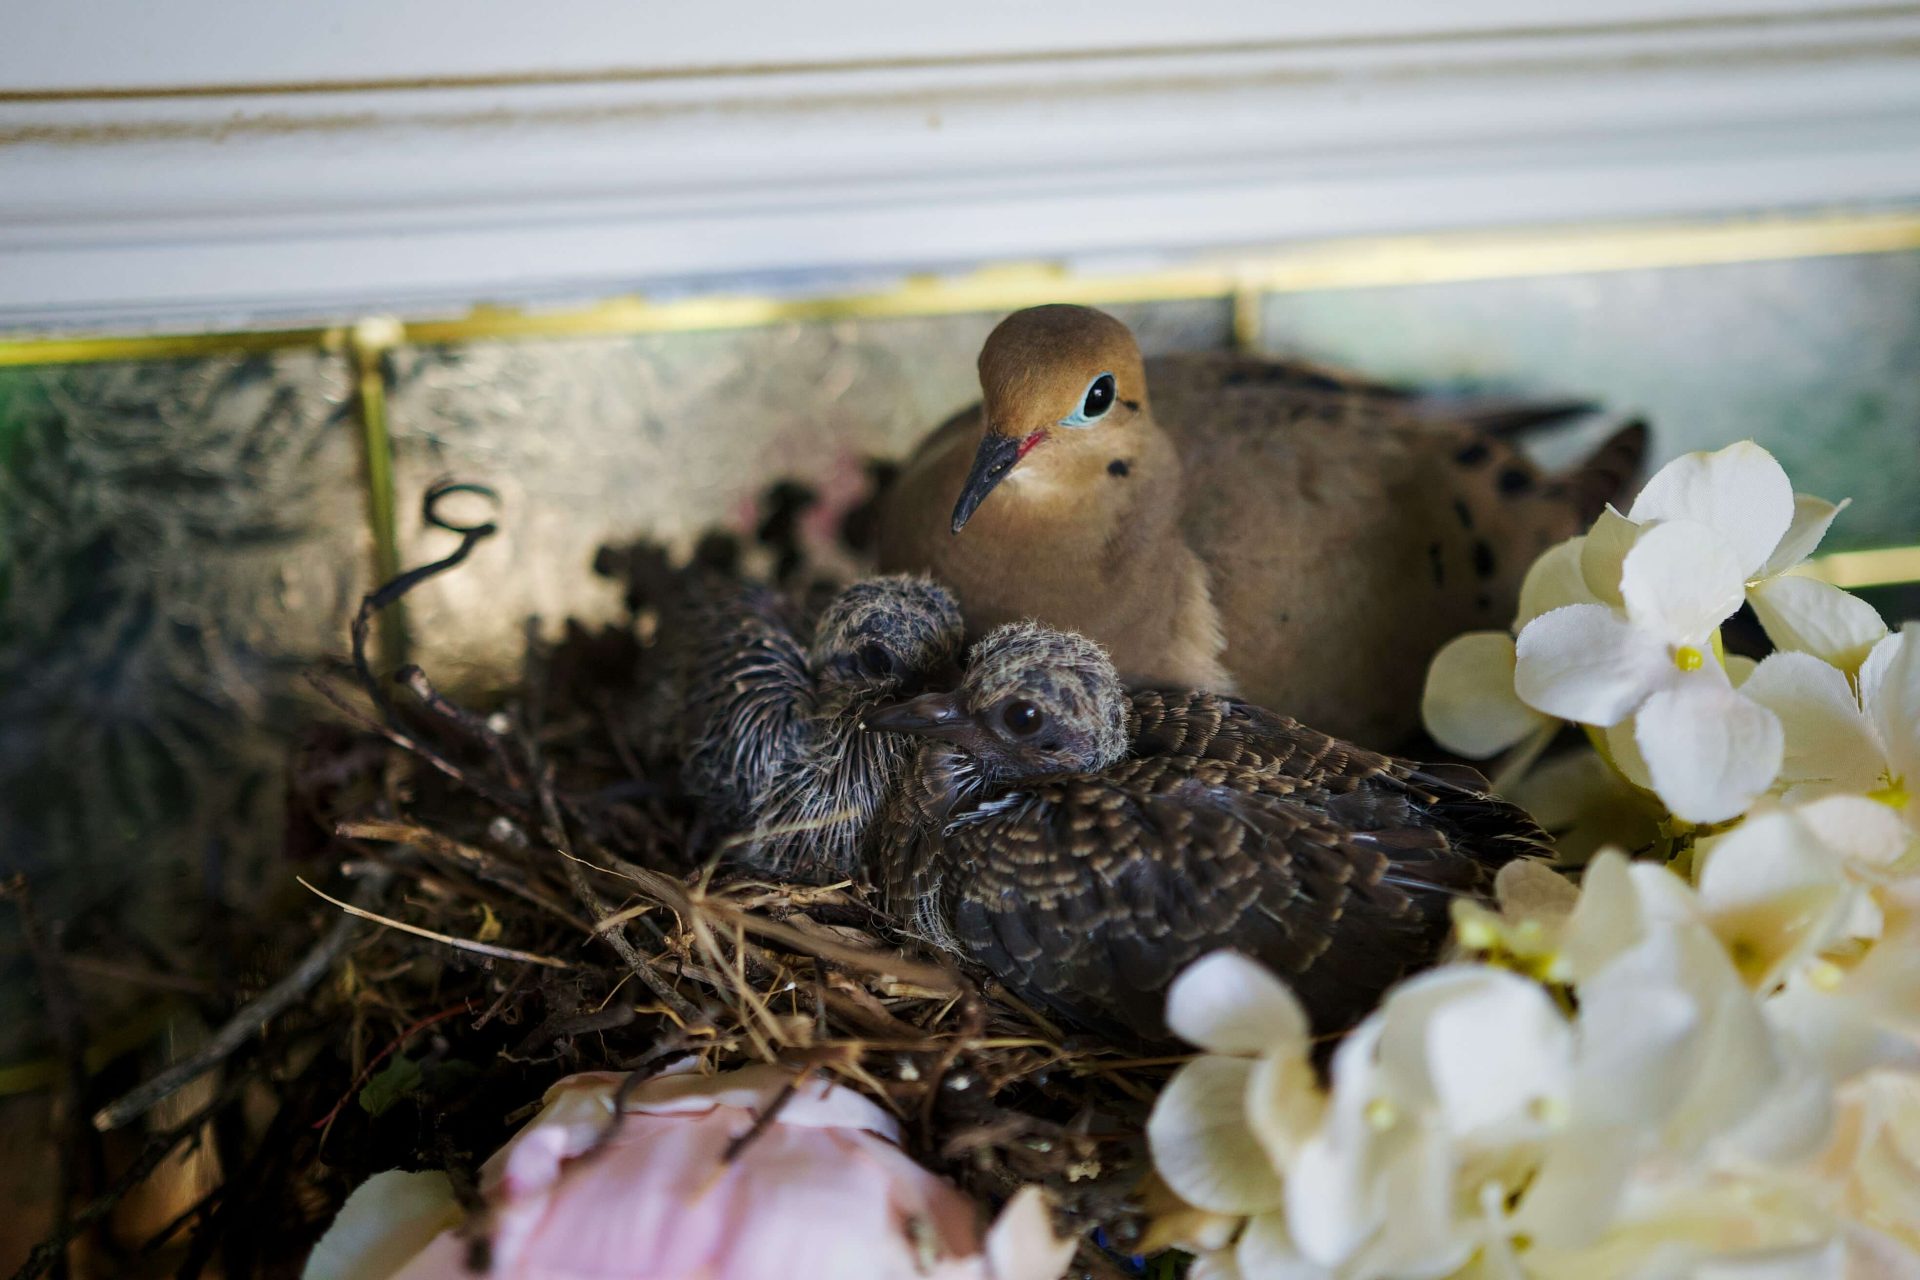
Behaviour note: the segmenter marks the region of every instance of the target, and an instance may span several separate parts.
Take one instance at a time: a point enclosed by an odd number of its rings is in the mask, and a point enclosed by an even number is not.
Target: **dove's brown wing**
[[[1342,1029],[1363,1015],[1394,980],[1434,959],[1446,933],[1449,898],[1482,890],[1491,873],[1432,828],[1380,832],[1346,829],[1327,811],[1288,798],[1292,783],[1220,762],[1159,758],[1127,761],[1097,777],[1053,778],[979,804],[950,823],[934,850],[925,883],[935,891],[954,943],[1015,990],[1080,1026],[1129,1039],[1164,1041],[1163,993],[1180,969],[1211,950],[1230,947],[1260,959],[1292,983],[1321,1031]]]
[[[1130,754],[1137,757],[1178,756],[1217,761],[1313,787],[1349,790],[1376,776],[1393,773],[1402,762],[1334,737],[1239,699],[1200,691],[1143,689],[1130,693]]]
[[[1418,764],[1361,748],[1239,699],[1196,691],[1137,690],[1130,695],[1130,754],[1137,757],[1178,756],[1230,764],[1263,775],[1267,789],[1328,810],[1347,829],[1380,831],[1433,826],[1443,831],[1458,849],[1495,868],[1514,857],[1548,855],[1548,839],[1525,810],[1492,794],[1484,777],[1468,766]]]

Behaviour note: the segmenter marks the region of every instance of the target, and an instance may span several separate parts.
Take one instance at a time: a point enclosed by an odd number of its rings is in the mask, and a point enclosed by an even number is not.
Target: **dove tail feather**
[[[1638,478],[1649,441],[1649,426],[1643,419],[1634,419],[1615,432],[1593,453],[1558,481],[1584,524],[1596,519],[1608,505],[1624,498]]]

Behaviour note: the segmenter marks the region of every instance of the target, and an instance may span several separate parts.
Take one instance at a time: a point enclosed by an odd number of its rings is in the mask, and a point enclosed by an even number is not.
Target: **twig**
[[[594,927],[550,897],[503,870],[492,855],[418,824],[380,819],[359,819],[339,822],[334,833],[344,838],[408,845],[471,869],[484,881],[495,885],[562,920],[582,933],[591,933]]]
[[[722,1155],[722,1165],[730,1165],[777,1120],[778,1116],[795,1095],[801,1083],[811,1073],[812,1067],[805,1067],[786,1083],[744,1133],[729,1142]]]
[[[103,1132],[123,1127],[219,1064],[297,1001],[330,970],[334,962],[362,935],[362,927],[350,914],[337,920],[291,972],[240,1009],[199,1051],[170,1067],[94,1113],[93,1126]],[[379,869],[367,875],[355,897],[371,902],[386,885],[390,873]]]
[[[483,717],[462,707],[441,693],[419,665],[409,664],[395,672],[394,679],[412,692],[428,710],[451,723],[470,737],[486,746],[493,755],[508,785],[516,791],[524,787],[524,779],[513,760],[502,735],[494,730]]]
[[[353,916],[460,949],[495,958],[532,963],[558,969],[573,969],[573,964],[557,958],[457,937],[387,917],[332,897],[317,888],[303,878],[296,877],[297,881],[311,892]]]
[[[308,684],[348,719],[382,736],[399,748],[418,757],[460,785],[472,791],[504,811],[524,820],[531,816],[531,810],[523,797],[497,788],[472,775],[428,745],[404,731],[378,718],[369,716],[355,706],[318,673],[309,671],[306,677]]]
[[[212,1116],[233,1101],[233,1091],[230,1087],[174,1128],[154,1136],[140,1154],[104,1192],[75,1214],[65,1227],[35,1247],[10,1280],[36,1280],[54,1267],[72,1240],[109,1214],[132,1189],[145,1181],[182,1142],[195,1136]]]
[[[541,768],[537,785],[546,837],[552,846],[563,855],[563,866],[570,886],[595,923],[595,935],[608,944],[635,975],[674,1016],[683,1028],[703,1021],[700,1014],[657,973],[647,958],[641,955],[620,925],[603,931],[600,927],[611,913],[587,881],[580,861],[566,852],[568,841],[564,823],[554,792],[551,765]]]

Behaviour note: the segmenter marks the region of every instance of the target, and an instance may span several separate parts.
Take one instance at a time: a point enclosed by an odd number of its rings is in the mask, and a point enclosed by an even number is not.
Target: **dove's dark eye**
[[[1094,380],[1088,389],[1082,408],[1083,417],[1094,419],[1104,415],[1113,404],[1115,393],[1115,381],[1111,374],[1104,374]]]
[[[1105,416],[1112,407],[1116,398],[1116,383],[1112,373],[1102,373],[1091,381],[1084,392],[1081,405],[1069,416],[1061,420],[1061,425],[1071,427],[1086,427]]]
[[[1040,709],[1029,701],[1023,699],[1010,702],[1002,712],[1002,722],[1010,733],[1020,737],[1030,736],[1042,726],[1045,718]]]

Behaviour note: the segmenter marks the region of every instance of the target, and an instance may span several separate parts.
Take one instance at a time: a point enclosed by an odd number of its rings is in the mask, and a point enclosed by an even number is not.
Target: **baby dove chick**
[[[1390,745],[1412,731],[1427,659],[1449,638],[1468,629],[1507,625],[1526,569],[1540,550],[1579,531],[1630,479],[1644,447],[1644,427],[1628,427],[1572,474],[1549,480],[1482,424],[1513,428],[1572,414],[1575,405],[1503,405],[1463,419],[1440,416],[1406,393],[1299,364],[1225,354],[1180,355],[1145,361],[1125,325],[1089,307],[1054,305],[1013,313],[991,333],[978,359],[983,400],[924,439],[882,501],[878,546],[881,569],[928,571],[954,590],[974,632],[1028,616],[1087,635],[1108,647],[1128,681],[1225,691],[1289,710],[1344,737]]]
[[[963,650],[963,624],[949,592],[924,577],[900,576],[863,579],[830,599],[815,623],[811,645],[803,645],[783,597],[765,587],[712,583],[661,619],[669,646],[667,692],[655,719],[669,725],[683,789],[698,799],[728,838],[725,856],[771,873],[822,881],[855,872],[862,840],[890,783],[903,769],[912,747],[899,738],[860,731],[861,714],[872,705],[916,691],[931,676],[951,677]]]
[[[1521,855],[1546,853],[1545,838],[1523,811],[1486,793],[1413,764],[1359,749],[1237,700],[1201,693],[1127,695],[1106,653],[1080,636],[1025,622],[997,628],[976,646],[957,692],[929,694],[868,714],[867,725],[927,740],[889,808],[880,855],[890,906],[926,937],[979,961],[1016,992],[1071,1022],[1122,1040],[1162,1041],[1164,990],[1183,967],[1215,948],[1234,948],[1267,963],[1293,986],[1321,1033],[1341,1031],[1365,1015],[1394,981],[1436,960],[1449,934],[1449,901],[1489,893],[1497,867]]]

